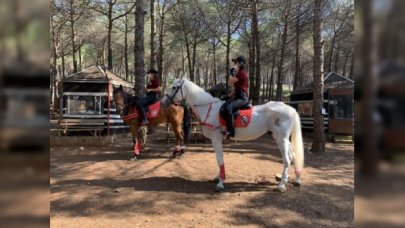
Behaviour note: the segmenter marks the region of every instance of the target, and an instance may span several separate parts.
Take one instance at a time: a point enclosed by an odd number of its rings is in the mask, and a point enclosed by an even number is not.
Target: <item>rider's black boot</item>
[[[139,108],[140,118],[141,123],[139,124],[144,125],[148,125],[149,123],[148,119],[146,117],[146,112],[144,108]]]
[[[232,115],[229,115],[226,122],[227,124],[227,136],[229,137],[233,137],[235,136],[234,123],[234,119]]]

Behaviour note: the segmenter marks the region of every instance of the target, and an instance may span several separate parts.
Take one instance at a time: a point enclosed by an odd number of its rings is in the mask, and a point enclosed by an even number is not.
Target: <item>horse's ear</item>
[[[119,90],[123,90],[123,86],[121,84],[119,88],[121,89]]]
[[[116,90],[116,88],[114,84],[112,84],[113,90]]]

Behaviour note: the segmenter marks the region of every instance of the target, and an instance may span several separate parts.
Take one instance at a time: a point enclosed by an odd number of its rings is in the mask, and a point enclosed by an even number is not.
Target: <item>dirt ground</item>
[[[275,174],[281,172],[282,166],[281,155],[270,135],[266,135],[256,141],[225,145],[225,162],[227,177],[224,193],[214,193],[215,184],[211,182],[218,171],[214,153],[210,144],[199,144],[189,145],[183,159],[169,159],[173,145],[149,143],[148,150],[142,154],[142,159],[134,162],[128,160],[132,152],[132,144],[130,139],[122,139],[119,144],[103,148],[55,147],[51,149],[51,227],[231,227],[236,226],[259,227],[354,227],[354,216],[353,145],[327,144],[327,153],[321,156],[305,152],[306,167],[303,172],[302,186],[298,188],[289,183],[287,191],[283,194],[273,191],[276,187]],[[310,140],[306,140],[305,147],[310,148]],[[289,173],[293,177],[293,168]]]

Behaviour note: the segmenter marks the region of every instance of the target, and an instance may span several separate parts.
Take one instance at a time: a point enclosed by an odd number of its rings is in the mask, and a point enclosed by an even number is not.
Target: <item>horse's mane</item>
[[[194,103],[199,104],[205,104],[213,102],[218,102],[222,101],[218,98],[214,97],[209,93],[202,88],[197,85],[193,82],[187,79],[183,79],[184,81],[187,85],[188,90],[188,94],[193,95],[193,97],[195,97],[196,101],[195,99]]]

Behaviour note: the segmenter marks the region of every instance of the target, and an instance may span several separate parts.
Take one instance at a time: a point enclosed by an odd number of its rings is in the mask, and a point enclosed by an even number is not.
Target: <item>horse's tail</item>
[[[183,119],[182,127],[183,129],[183,139],[185,144],[187,144],[190,137],[191,131],[191,121],[192,117],[190,111],[189,106],[185,105],[182,107],[184,108]]]
[[[299,115],[295,110],[294,123],[291,135],[291,140],[293,148],[294,158],[294,165],[296,172],[301,172],[303,168],[304,164],[304,151],[303,140],[302,135],[300,117]]]

